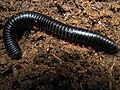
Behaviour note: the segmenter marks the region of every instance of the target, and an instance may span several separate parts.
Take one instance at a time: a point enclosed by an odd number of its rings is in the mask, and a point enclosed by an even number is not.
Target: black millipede
[[[18,36],[19,32],[22,32],[19,30],[25,30],[26,28],[30,28],[29,29],[34,26],[37,27],[41,28],[41,29],[46,31],[47,32],[51,33],[52,35],[56,35],[56,36],[69,41],[72,41],[79,44],[88,45],[92,47],[92,46],[109,53],[118,53],[116,52],[120,51],[120,46],[110,39],[104,36],[89,30],[72,26],[62,23],[59,21],[52,19],[52,18],[45,15],[41,14],[37,12],[27,11],[23,11],[25,12],[20,12],[13,16],[6,22],[3,32],[3,37],[5,46],[10,57],[17,60],[22,58],[22,51],[18,44],[16,37]]]

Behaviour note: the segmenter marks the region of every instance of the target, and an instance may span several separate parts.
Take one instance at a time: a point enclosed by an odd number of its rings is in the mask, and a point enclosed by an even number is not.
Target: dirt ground
[[[41,32],[33,30],[31,30],[31,33],[26,33],[19,42],[19,44],[23,51],[23,55],[22,59],[18,60],[12,60],[8,55],[4,46],[2,33],[5,22],[13,15],[19,12],[24,11],[36,11],[51,17],[64,23],[78,27],[87,28],[85,29],[91,30],[106,36],[110,38],[120,45],[120,0],[0,0],[0,90],[58,90],[120,90],[120,52],[112,55],[110,55],[104,52],[97,52],[89,47],[80,46],[57,38],[51,35],[46,34],[45,32]]]

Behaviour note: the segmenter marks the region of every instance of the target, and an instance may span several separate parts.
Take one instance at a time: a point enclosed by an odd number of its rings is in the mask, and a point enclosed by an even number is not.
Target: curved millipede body
[[[116,43],[109,39],[101,35],[88,30],[71,26],[64,24],[47,16],[36,12],[26,11],[25,12],[21,12],[17,14],[16,15],[11,17],[7,22],[4,29],[3,33],[4,43],[8,53],[11,57],[11,58],[16,59],[20,59],[22,56],[22,52],[18,44],[16,39],[18,32],[18,31],[23,30],[30,27],[35,26],[41,28],[41,29],[46,31],[63,39],[70,40],[68,41],[73,41],[77,43],[91,45],[89,46],[94,46],[101,49],[102,50],[111,53],[115,53],[119,51],[120,49],[120,48]]]

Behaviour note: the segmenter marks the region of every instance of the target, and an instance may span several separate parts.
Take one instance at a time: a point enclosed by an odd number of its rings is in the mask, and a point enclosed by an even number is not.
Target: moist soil
[[[0,90],[58,90],[120,90],[120,52],[116,53],[117,54],[110,55],[102,51],[100,52],[96,51],[90,47],[83,46],[60,39],[51,35],[46,34],[43,29],[42,31],[38,29],[26,31],[22,38],[18,42],[22,49],[23,53],[22,59],[18,60],[14,60],[9,57],[4,45],[3,40],[3,36],[2,32],[3,32],[4,25],[9,18],[13,15],[19,12],[26,11],[35,11],[46,15],[64,23],[70,25],[87,29],[99,33],[108,37],[120,45],[120,0],[0,0]]]

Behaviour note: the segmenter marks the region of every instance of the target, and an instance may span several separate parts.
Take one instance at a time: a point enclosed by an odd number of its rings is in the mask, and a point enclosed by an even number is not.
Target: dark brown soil
[[[44,32],[34,31],[36,30],[31,30],[31,33],[26,33],[23,37],[19,42],[20,45],[23,51],[23,56],[21,60],[12,60],[8,55],[4,46],[2,33],[3,31],[3,26],[10,16],[22,11],[36,11],[44,14],[62,22],[73,26],[85,28],[89,30],[92,30],[96,32],[106,36],[110,38],[116,42],[120,45],[120,0],[0,0],[0,58],[0,90],[35,90],[33,89],[40,90],[113,90],[120,90],[120,52],[116,54],[112,55],[108,55],[107,53],[101,52],[97,52],[89,47],[80,46],[73,43],[70,43],[50,35],[48,35]]]

